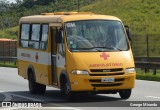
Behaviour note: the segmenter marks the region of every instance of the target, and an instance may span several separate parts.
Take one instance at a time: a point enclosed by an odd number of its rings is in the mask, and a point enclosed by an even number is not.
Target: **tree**
[[[34,6],[35,2],[34,0],[23,0],[22,6],[29,9],[30,8],[32,8]]]
[[[0,13],[7,11],[10,6],[8,1],[2,0],[0,0]]]
[[[16,0],[16,4],[19,5],[20,5],[24,2],[21,0]]]
[[[55,2],[57,0],[36,0],[35,3],[37,5],[47,5],[52,2]]]

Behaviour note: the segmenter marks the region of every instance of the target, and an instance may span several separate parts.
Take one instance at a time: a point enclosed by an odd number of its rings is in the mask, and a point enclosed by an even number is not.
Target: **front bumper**
[[[70,78],[71,88],[72,91],[105,91],[114,90],[129,89],[134,88],[135,82],[136,73],[131,73],[133,74],[128,74],[112,76],[98,76],[82,75],[73,75],[69,76],[72,78]],[[101,82],[101,78],[113,78],[116,80],[113,82]]]

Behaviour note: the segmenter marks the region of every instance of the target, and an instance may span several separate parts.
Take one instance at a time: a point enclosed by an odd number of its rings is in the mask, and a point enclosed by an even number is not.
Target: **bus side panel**
[[[28,68],[32,67],[34,74],[35,74],[36,82],[39,83],[47,85],[50,85],[51,83],[51,73],[50,64],[51,66],[50,59],[50,53],[39,51],[24,49],[20,49],[19,47],[18,52],[18,65],[19,75],[27,79],[28,75],[27,77]]]
[[[18,71],[18,75],[22,76],[25,80],[26,79],[28,78],[27,73],[27,71],[28,63],[23,63],[25,62],[21,60],[17,60]]]
[[[37,64],[33,64],[34,70],[35,68],[36,82],[46,85],[49,85],[49,83],[48,70],[49,66],[47,65]]]
[[[46,85],[50,85],[49,78],[50,78],[49,71],[49,66],[48,65],[44,65],[30,62],[20,60],[19,59],[18,64],[19,75],[25,78],[26,79],[28,79],[27,73],[29,65],[32,65],[34,70],[34,73],[36,78],[36,82],[39,83]]]

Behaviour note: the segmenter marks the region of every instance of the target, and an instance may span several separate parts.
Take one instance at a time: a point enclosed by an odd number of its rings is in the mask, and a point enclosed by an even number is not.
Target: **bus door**
[[[57,41],[59,36],[58,31],[59,33],[59,28],[56,24],[52,24],[51,28],[50,26],[51,34],[51,62],[52,76],[52,81],[53,85],[58,85],[57,69],[58,59],[57,61],[58,57],[58,42]]]

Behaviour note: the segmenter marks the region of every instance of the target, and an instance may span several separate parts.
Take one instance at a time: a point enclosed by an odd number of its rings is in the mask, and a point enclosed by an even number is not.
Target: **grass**
[[[157,81],[160,82],[160,74],[154,75],[149,73],[143,74],[141,74],[137,73],[136,78],[136,79],[143,80],[153,81]]]
[[[96,13],[103,14],[113,15],[118,17],[125,23],[123,24],[128,24],[131,28],[133,33],[136,34],[147,34],[145,33],[153,34],[160,34],[160,14],[159,5],[159,1],[155,0],[100,0],[96,2],[95,2],[92,4],[81,8],[81,11],[91,11]]]
[[[136,75],[136,79],[143,80],[153,81],[157,81],[160,82],[160,69],[157,69],[157,71],[156,75],[153,75],[153,69],[149,69],[147,73],[144,72],[144,70],[137,68],[136,70],[137,74]]]
[[[4,38],[17,39],[18,33],[18,26],[14,27],[1,30],[0,31],[0,38]]]
[[[17,65],[14,65],[16,64],[12,62],[12,63],[7,62],[5,63],[0,62],[0,67],[6,67],[17,68]]]

